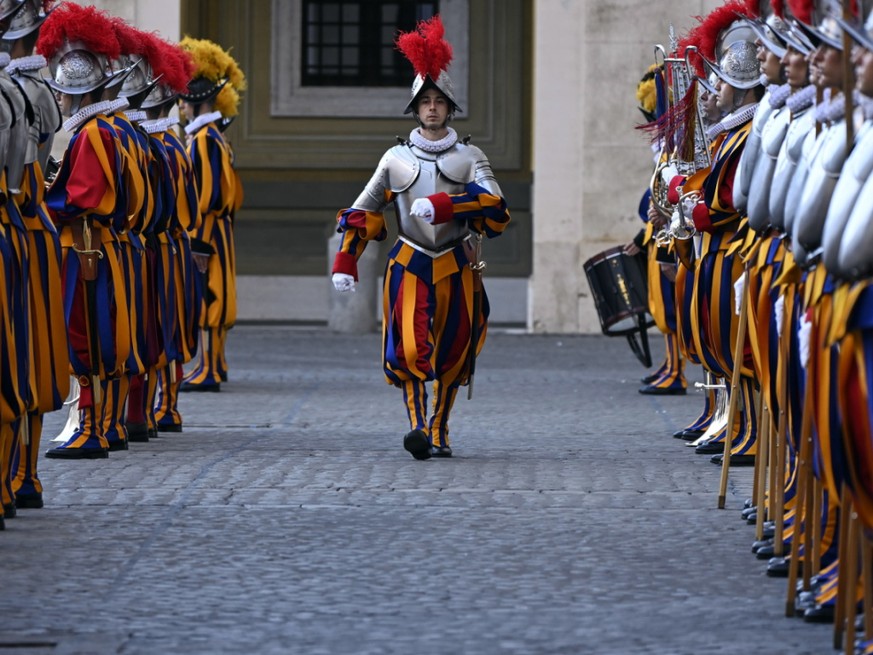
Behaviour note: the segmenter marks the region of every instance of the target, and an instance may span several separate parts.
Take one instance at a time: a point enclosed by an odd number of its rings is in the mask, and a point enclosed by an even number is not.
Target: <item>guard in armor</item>
[[[184,378],[180,391],[220,391],[222,382],[228,378],[224,350],[228,330],[235,324],[237,308],[235,256],[233,234],[233,219],[242,191],[232,165],[232,154],[220,127],[223,115],[215,107],[215,100],[222,88],[228,84],[239,90],[245,89],[245,77],[232,57],[214,42],[187,37],[180,42],[181,47],[189,52],[195,64],[195,74],[186,91],[180,95],[183,111],[188,121],[185,130],[189,140],[189,154],[193,167],[198,191],[202,221],[192,236],[195,258],[204,276],[200,347],[196,365]]]
[[[19,193],[14,199],[26,229],[31,272],[29,278],[30,306],[30,329],[33,357],[31,376],[34,395],[28,412],[14,468],[13,487],[16,508],[38,508],[43,506],[43,488],[38,475],[38,463],[44,414],[61,409],[70,386],[68,343],[64,319],[61,283],[61,247],[57,232],[45,205],[45,172],[55,134],[61,127],[62,117],[53,93],[39,72],[46,66],[45,57],[33,53],[41,26],[50,12],[52,2],[40,0],[26,0],[12,16],[8,29],[2,36],[8,47],[12,59],[6,70],[19,85],[27,97],[33,113],[24,161],[24,173]]]
[[[19,443],[22,419],[34,403],[34,392],[31,386],[31,344],[29,322],[29,255],[26,227],[14,199],[19,194],[23,178],[30,123],[32,119],[26,97],[5,69],[11,60],[7,52],[0,54],[0,145],[0,252],[2,256],[2,276],[0,290],[2,305],[2,356],[0,360],[0,497],[0,518],[13,518],[16,512],[12,482],[13,457]],[[13,14],[22,4],[16,0],[3,0],[0,4],[0,29],[5,31]]]
[[[711,133],[719,142],[708,174],[703,182],[696,199],[685,194],[690,190],[682,186],[684,216],[690,216],[697,231],[702,234],[699,260],[696,267],[691,306],[691,315],[696,351],[700,353],[704,368],[716,377],[731,381],[734,367],[733,352],[738,330],[738,318],[733,310],[734,285],[743,273],[743,262],[731,249],[734,238],[744,223],[744,216],[733,206],[733,190],[736,185],[736,172],[763,90],[753,31],[733,13],[713,12],[712,17],[703,27],[714,35],[716,64],[708,60],[709,52],[702,52],[710,69],[717,76],[718,106],[726,115]],[[752,372],[745,362],[738,388],[742,396],[739,430],[732,434],[730,428],[723,437],[731,440],[731,463],[737,465],[754,464],[756,421]],[[719,463],[723,445],[721,438],[714,438],[696,446],[696,452],[716,454],[712,461]]]
[[[365,189],[350,208],[339,211],[337,218],[342,240],[333,265],[333,284],[338,291],[353,291],[357,278],[357,260],[370,240],[381,241],[388,236],[383,213],[389,204],[394,203],[399,235],[390,252],[385,272],[383,299],[383,369],[387,382],[402,389],[410,427],[402,443],[414,458],[450,457],[449,418],[459,387],[471,381],[473,359],[484,343],[489,307],[484,291],[473,290],[479,238],[500,236],[511,219],[487,158],[480,149],[460,140],[448,123],[459,108],[446,69],[451,60],[451,46],[443,39],[444,29],[439,16],[420,22],[415,31],[399,35],[396,44],[413,65],[416,75],[406,113],[412,113],[419,124],[405,141],[387,151]],[[433,406],[429,419],[426,382],[433,382]]]

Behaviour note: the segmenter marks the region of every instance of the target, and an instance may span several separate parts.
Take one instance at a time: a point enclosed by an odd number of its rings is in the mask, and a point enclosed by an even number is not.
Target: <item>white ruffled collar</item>
[[[11,61],[6,68],[10,74],[17,72],[27,72],[40,70],[46,66],[47,62],[44,56],[36,54],[32,55],[16,58]]]
[[[163,123],[162,119],[153,119],[149,120],[140,121],[139,125],[146,133],[151,135],[159,133],[164,131]]]
[[[63,123],[63,128],[68,132],[72,133],[76,131],[88,120],[99,114],[105,114],[110,113],[110,109],[114,101],[103,100],[85,107],[74,114]]]
[[[409,141],[416,147],[430,153],[437,153],[442,152],[452,147],[457,143],[458,139],[457,132],[449,126],[447,135],[440,140],[434,141],[427,139],[420,133],[418,128],[411,131]]]
[[[730,113],[720,121],[712,126],[707,130],[707,134],[710,140],[722,133],[732,130],[750,121],[755,115],[759,106],[758,103],[750,103]]]
[[[790,95],[786,102],[786,104],[791,112],[792,116],[796,116],[802,113],[814,104],[816,93],[816,89],[814,85],[810,84],[802,88]]]
[[[133,123],[141,123],[147,120],[147,115],[145,111],[136,109],[138,110],[129,110],[125,111],[125,114],[129,120]]]
[[[206,125],[213,122],[220,120],[222,116],[221,112],[217,111],[213,111],[199,116],[190,122],[185,128],[185,133],[188,135],[192,135]]]
[[[791,87],[788,83],[780,85],[776,84],[768,86],[769,96],[769,104],[774,109],[782,108],[786,104],[787,100],[791,94]]]
[[[128,99],[123,97],[119,97],[114,100],[108,101],[111,103],[110,108],[107,112],[107,114],[113,114],[123,112],[129,107],[129,103]]]

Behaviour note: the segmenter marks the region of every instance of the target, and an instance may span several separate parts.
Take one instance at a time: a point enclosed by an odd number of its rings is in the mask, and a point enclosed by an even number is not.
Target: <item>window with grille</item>
[[[305,87],[363,86],[368,87],[408,87],[411,79],[410,64],[393,44],[398,31],[411,31],[419,20],[430,18],[439,12],[439,1],[397,0],[303,0],[301,28],[301,84]]]
[[[414,73],[410,64],[393,44],[398,31],[412,31],[418,21],[440,14],[454,55],[449,69],[459,106],[467,109],[469,61],[470,0],[271,0],[270,113],[276,117],[398,117],[408,102]],[[488,0],[497,4],[503,0]]]

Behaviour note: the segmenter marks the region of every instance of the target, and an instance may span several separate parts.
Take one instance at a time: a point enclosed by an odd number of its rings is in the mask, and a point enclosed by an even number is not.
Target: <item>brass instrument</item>
[[[650,183],[653,205],[661,216],[668,220],[667,225],[654,236],[658,247],[668,246],[673,239],[686,240],[692,238],[696,232],[690,216],[686,216],[683,208],[684,202],[689,199],[699,200],[699,192],[693,191],[683,195],[677,207],[668,201],[668,187],[663,177],[663,171],[669,166],[674,166],[679,174],[686,177],[711,166],[710,143],[703,125],[703,117],[700,105],[695,98],[695,113],[693,141],[693,156],[688,159],[676,144],[662,143],[662,148],[666,149],[672,145],[672,150],[656,167]],[[692,83],[693,75],[689,55],[698,49],[694,46],[687,46],[682,58],[669,56],[663,46],[655,45],[655,60],[657,65],[660,56],[663,60],[665,71],[669,73],[671,97],[670,101],[671,109],[687,95]],[[670,29],[670,45],[674,54],[678,49],[678,44],[671,24]],[[679,135],[682,140],[687,136],[673,126],[670,134]],[[667,121],[677,120],[678,116],[669,116]],[[684,130],[690,126],[681,126]]]

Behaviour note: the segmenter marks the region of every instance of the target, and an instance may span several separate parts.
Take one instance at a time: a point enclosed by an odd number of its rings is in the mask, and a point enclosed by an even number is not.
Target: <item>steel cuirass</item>
[[[759,154],[761,147],[761,135],[765,125],[773,114],[773,108],[769,102],[770,95],[768,91],[759,103],[759,107],[752,121],[751,130],[747,138],[737,167],[736,178],[740,183],[733,189],[733,205],[740,212],[746,211],[749,201],[753,180],[757,174],[756,169],[760,159]]]
[[[784,231],[790,236],[793,232],[793,226],[805,185],[809,170],[810,162],[815,159],[816,153],[823,142],[823,138],[815,133],[812,129],[804,138],[800,156],[795,166],[793,174],[788,186],[788,190],[785,198],[784,217]]]
[[[410,214],[413,201],[439,193],[454,195],[464,192],[466,183],[475,182],[491,194],[502,196],[487,158],[478,147],[457,143],[441,153],[428,153],[409,143],[393,147],[384,155],[376,171],[362,193],[351,206],[357,209],[380,212],[386,207],[386,191],[393,191],[399,235],[433,257],[456,244],[470,232],[465,222],[452,220],[438,225],[431,225]]]
[[[755,173],[749,192],[748,210],[749,224],[755,230],[760,232],[767,229],[770,225],[769,196],[775,168],[779,153],[790,123],[790,111],[785,107],[772,111],[769,119],[762,129],[761,138],[761,146],[757,161],[754,168]]]
[[[25,160],[29,136],[29,119],[27,115],[28,102],[18,84],[4,71],[0,71],[0,89],[10,106],[13,116],[13,124],[11,129],[5,166],[7,173],[7,189],[14,194],[18,193],[23,179]]]
[[[21,72],[14,77],[19,83],[30,101],[34,114],[34,120],[29,130],[30,136],[26,152],[25,163],[30,164],[38,159],[41,167],[44,172],[50,155],[55,134],[61,126],[62,119],[59,107],[49,86],[40,78],[31,72]],[[39,144],[42,137],[43,143]]]
[[[807,110],[802,114],[794,118],[789,127],[778,156],[769,195],[769,209],[771,225],[780,230],[785,231],[785,210],[789,188],[791,184],[807,138],[814,126],[813,111]]]
[[[867,120],[859,130],[854,148],[845,163],[833,193],[824,225],[822,238],[823,262],[829,271],[841,275],[849,272],[840,269],[840,251],[849,220],[857,203],[863,185],[873,171],[873,122]]]
[[[817,150],[816,156],[810,161],[809,170],[792,231],[792,250],[797,250],[798,245],[809,253],[813,253],[821,246],[823,229],[832,195],[846,158],[847,151],[845,121],[841,120],[831,124],[821,136],[821,145]]]

